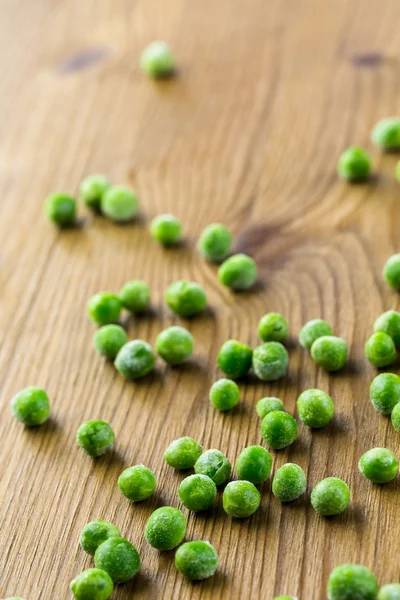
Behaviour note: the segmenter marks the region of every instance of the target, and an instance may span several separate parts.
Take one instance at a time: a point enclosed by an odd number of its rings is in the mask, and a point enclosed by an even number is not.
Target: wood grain
[[[0,99],[0,236],[0,386],[0,596],[20,595],[27,600],[69,599],[68,582],[92,561],[77,547],[81,527],[92,518],[111,519],[138,548],[144,566],[135,581],[116,588],[113,598],[272,599],[275,594],[294,594],[302,600],[324,599],[328,575],[336,564],[355,561],[373,568],[382,583],[398,581],[398,481],[376,488],[361,477],[356,467],[359,456],[372,446],[386,446],[399,454],[399,437],[388,421],[373,410],[368,399],[369,383],[375,373],[363,357],[363,345],[379,312],[400,306],[398,298],[381,280],[381,267],[388,256],[399,249],[400,189],[392,176],[397,157],[372,150],[368,137],[375,120],[399,112],[399,0],[334,0],[327,5],[319,0],[190,0],[79,0],[3,0],[0,5],[1,90]],[[274,469],[289,461],[297,462],[308,472],[307,496],[283,508],[272,496],[269,481],[262,486],[262,507],[250,520],[234,521],[224,515],[220,502],[211,515],[188,514],[188,539],[209,539],[219,551],[220,567],[213,578],[195,585],[184,580],[173,566],[173,552],[159,554],[148,546],[142,534],[147,517],[160,504],[179,506],[176,489],[182,477],[163,464],[163,450],[173,438],[190,434],[207,448],[220,448],[233,462],[242,448],[261,441],[254,403],[264,395],[278,395],[294,415],[297,395],[308,387],[321,387],[333,396],[338,411],[333,424],[319,432],[300,427],[300,438],[288,449],[274,453]],[[101,289],[117,290],[130,278],[144,278],[152,287],[153,313],[127,323],[130,336],[153,341],[162,327],[182,321],[171,315],[162,301],[166,285],[180,277],[204,283],[211,307],[204,315],[185,323],[196,339],[195,358],[181,369],[159,365],[155,374],[135,384],[125,382],[92,350],[93,327],[85,316],[86,299]],[[241,382],[241,406],[224,416],[209,406],[208,388],[219,375],[215,362],[219,346],[230,336],[257,345],[256,321],[268,310],[279,310],[291,321],[290,374],[277,383]],[[119,227],[83,211],[81,228],[59,232],[43,219],[43,197],[57,189],[75,193],[82,177],[100,171],[116,182],[132,185],[141,199],[141,215],[134,224]],[[262,282],[253,293],[233,295],[218,284],[215,267],[204,262],[195,251],[196,237],[210,221],[224,221],[236,234],[236,249],[251,253],[259,264]],[[313,317],[325,317],[351,345],[351,360],[343,373],[324,375],[295,342],[302,323]],[[49,393],[53,408],[51,421],[37,430],[26,430],[10,415],[9,400],[26,385],[42,385]],[[323,476],[341,476],[352,488],[352,505],[341,517],[322,519],[310,507],[309,492]],[[171,42],[180,67],[177,80],[152,84],[136,68],[141,49],[155,38]],[[93,417],[109,421],[118,435],[115,451],[94,462],[82,454],[73,440],[79,423]],[[352,143],[370,148],[377,175],[368,185],[349,186],[336,180],[335,165],[340,151]],[[158,493],[149,501],[133,507],[119,493],[115,481],[124,467],[142,461],[158,475]],[[165,251],[152,242],[146,225],[159,212],[171,212],[183,220],[186,243],[181,249]]]

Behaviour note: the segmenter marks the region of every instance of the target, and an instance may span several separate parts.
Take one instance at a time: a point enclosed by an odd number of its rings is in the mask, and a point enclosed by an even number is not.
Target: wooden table
[[[67,600],[69,580],[93,562],[78,546],[79,531],[90,519],[101,518],[114,522],[142,554],[142,571],[134,581],[116,588],[113,598],[271,599],[278,594],[294,594],[302,600],[323,600],[330,569],[343,562],[358,562],[373,568],[382,583],[398,581],[399,483],[373,487],[357,471],[357,460],[369,447],[386,446],[399,453],[399,436],[369,402],[369,384],[376,372],[363,358],[363,347],[378,313],[399,306],[398,296],[383,283],[380,269],[388,256],[399,249],[400,188],[393,175],[398,156],[382,154],[370,146],[370,130],[377,119],[399,113],[399,0],[270,1],[264,0],[69,0],[3,0],[0,7],[1,83],[0,189],[1,380],[0,463],[0,596],[20,595],[27,600]],[[188,514],[187,539],[208,539],[219,551],[220,567],[214,577],[202,583],[188,583],[175,569],[172,552],[158,554],[144,542],[143,528],[151,512],[162,504],[178,506],[177,487],[183,476],[165,465],[162,452],[171,440],[189,434],[208,448],[219,448],[234,462],[243,447],[262,441],[254,405],[260,397],[276,394],[295,415],[297,395],[311,386],[330,392],[338,409],[333,424],[318,432],[300,426],[300,438],[288,449],[274,453],[274,470],[287,461],[298,462],[308,473],[307,495],[284,507],[271,494],[269,481],[262,486],[262,506],[250,520],[232,520],[223,513],[220,497],[213,514]],[[125,382],[92,348],[93,327],[85,313],[86,300],[98,290],[116,290],[131,278],[143,278],[152,286],[152,313],[127,322],[130,337],[154,341],[159,331],[174,322],[187,326],[195,338],[195,358],[182,368],[168,368],[159,363],[155,374],[136,383]],[[209,405],[208,388],[217,377],[216,356],[221,343],[232,337],[257,345],[257,319],[270,310],[282,312],[290,321],[291,333],[289,375],[274,384],[243,380],[240,405],[229,414],[220,414]],[[76,193],[81,179],[92,172],[105,173],[115,182],[131,185],[141,198],[141,217],[128,226],[117,226],[80,208],[82,225],[60,233],[43,217],[42,204],[46,195],[59,189]],[[196,240],[204,226],[213,221],[225,222],[236,234],[235,248],[256,257],[262,281],[253,292],[234,295],[219,285],[215,268],[196,253]],[[351,346],[350,364],[339,374],[325,375],[297,344],[298,331],[306,319],[324,317]],[[202,282],[209,297],[209,310],[191,321],[181,321],[164,306],[163,295],[167,285],[180,277]],[[29,384],[46,388],[53,404],[51,421],[30,431],[12,418],[8,404],[15,393]],[[310,490],[322,478],[332,475],[344,478],[352,489],[352,505],[340,518],[321,519],[309,505]],[[179,78],[154,84],[137,67],[140,50],[153,39],[165,39],[172,45],[179,67]],[[117,435],[115,451],[92,461],[74,444],[78,424],[92,417],[110,421]],[[339,153],[352,143],[362,145],[372,152],[376,175],[368,184],[351,186],[338,181],[335,170]],[[117,490],[117,477],[126,466],[142,462],[155,471],[159,482],[154,498],[133,506]],[[149,238],[148,220],[162,212],[172,212],[184,222],[185,245],[165,251]]]

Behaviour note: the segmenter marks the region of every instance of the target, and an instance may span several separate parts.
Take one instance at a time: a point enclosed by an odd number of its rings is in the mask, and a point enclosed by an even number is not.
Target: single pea
[[[100,292],[90,298],[87,304],[87,312],[89,317],[98,325],[105,325],[115,323],[119,318],[121,310],[121,303],[118,297],[114,294],[110,292]]]
[[[264,315],[260,320],[258,324],[258,336],[265,342],[272,341],[283,342],[287,340],[289,333],[289,328],[287,320],[280,314],[275,312],[271,312]]]
[[[225,342],[220,349],[217,359],[218,366],[224,374],[234,379],[245,376],[251,368],[253,352],[249,346],[237,340],[232,339]]]
[[[240,394],[237,384],[231,380],[222,378],[216,381],[212,386],[209,393],[210,400],[214,407],[221,411],[226,411],[231,409],[239,402]]]
[[[398,181],[400,182],[400,160],[397,164],[395,174]]]
[[[229,461],[224,455],[223,453],[216,449],[211,449],[204,452],[197,460],[194,466],[194,470],[196,474],[202,474],[211,478],[217,487],[223,484],[230,476],[232,469],[231,463]]]
[[[86,454],[92,457],[97,457],[102,455],[110,449],[111,449],[115,439],[115,433],[107,422],[100,420],[92,420],[82,423],[77,431],[76,438],[78,444]]]
[[[312,346],[316,339],[326,336],[333,336],[333,331],[331,327],[325,320],[319,319],[314,319],[307,322],[302,328],[299,334],[299,341],[301,346],[310,351]]]
[[[292,463],[287,463],[277,470],[273,478],[272,489],[274,496],[282,502],[290,502],[296,499],[306,491],[306,477],[304,471],[299,465]]]
[[[226,259],[219,268],[218,273],[219,279],[222,284],[236,291],[248,289],[253,286],[257,278],[257,267],[255,261],[250,257],[244,254],[236,254]]]
[[[102,197],[111,185],[110,181],[104,176],[95,174],[87,177],[81,182],[80,189],[80,196],[84,203],[91,209],[99,211],[100,209]]]
[[[99,545],[94,556],[94,563],[96,567],[105,571],[110,576],[114,583],[122,583],[130,580],[140,571],[140,557],[135,547],[127,540],[121,537],[112,537]]]
[[[154,511],[150,516],[145,527],[145,537],[148,543],[153,547],[159,550],[171,550],[181,543],[185,536],[186,532],[186,518],[180,510],[172,507],[164,506]]]
[[[157,336],[156,343],[156,351],[163,360],[169,364],[174,365],[183,363],[191,357],[193,350],[193,337],[187,329],[179,326],[171,326],[163,331]]]
[[[153,239],[165,246],[170,246],[178,244],[181,240],[182,236],[182,227],[180,222],[176,217],[171,214],[162,214],[153,219],[150,225],[150,233]]]
[[[142,377],[149,373],[153,368],[155,363],[155,358],[152,347],[147,342],[140,340],[133,340],[124,345],[118,353],[115,359],[114,364],[118,372],[126,378],[132,380],[134,380]]]
[[[359,470],[366,478],[374,483],[381,484],[389,482],[397,475],[399,467],[398,461],[393,452],[385,448],[373,448],[362,455],[358,464]]]
[[[336,371],[344,367],[347,359],[348,349],[347,342],[342,338],[334,336],[323,336],[318,338],[313,344],[311,348],[311,356],[316,363],[327,371]]]
[[[400,253],[391,256],[387,261],[384,266],[383,272],[383,276],[385,280],[390,286],[396,290],[400,290]]]
[[[281,411],[285,412],[284,404],[279,398],[273,397],[266,397],[259,400],[256,405],[256,412],[258,416],[262,419],[269,413],[273,411]]]
[[[124,470],[118,478],[118,486],[121,491],[127,498],[133,502],[143,501],[153,495],[156,487],[156,478],[153,472],[142,464],[138,464]]]
[[[198,250],[208,261],[219,262],[226,258],[230,251],[232,243],[232,234],[226,226],[218,223],[214,223],[207,226],[202,232],[197,245]]]
[[[185,543],[178,548],[175,555],[175,564],[178,570],[186,577],[191,580],[203,580],[213,575],[217,569],[218,563],[218,555],[215,549],[209,542],[199,541],[191,541]]]
[[[170,48],[164,41],[154,41],[143,50],[140,59],[140,67],[142,71],[152,78],[160,78],[170,76],[175,72],[175,62]]]
[[[377,318],[374,324],[374,332],[381,332],[385,333],[391,337],[396,347],[399,348],[400,346],[400,314],[398,311],[390,310],[384,313]]]
[[[126,332],[121,326],[113,324],[109,324],[101,327],[97,330],[93,338],[96,351],[101,355],[109,359],[114,359],[123,345],[127,344],[128,338]]]
[[[141,313],[147,310],[150,304],[150,288],[144,281],[138,280],[134,280],[126,283],[121,289],[119,293],[119,298],[121,303],[124,308],[133,313]]]
[[[138,198],[128,187],[117,185],[119,186],[111,186],[106,190],[101,199],[101,210],[104,216],[115,222],[126,222],[131,220],[136,215],[138,208]]]
[[[378,600],[400,600],[400,584],[396,583],[398,584],[388,584],[382,587],[379,592],[378,596]]]
[[[287,371],[289,359],[288,353],[285,347],[279,342],[267,342],[255,348],[253,354],[252,363],[254,372],[259,379],[266,381],[275,381],[284,375]]]
[[[207,297],[202,287],[197,283],[183,280],[179,280],[171,284],[167,289],[165,296],[165,301],[171,310],[180,316],[185,317],[191,317],[201,312],[206,307],[207,301]]]
[[[397,432],[400,432],[400,405],[399,403],[394,406],[391,416],[391,421],[394,428]]]
[[[365,345],[365,355],[369,362],[375,367],[380,368],[390,365],[395,361],[397,356],[396,352],[396,348],[392,338],[388,334],[381,332],[377,332],[370,336]]]
[[[344,564],[335,568],[331,573],[329,578],[327,591],[329,600],[375,600],[378,590],[378,586],[377,581],[374,575],[369,569],[364,566],[353,564]]]
[[[260,504],[261,495],[254,484],[248,481],[233,481],[228,483],[223,492],[223,508],[228,515],[235,518],[244,518],[249,517],[256,512]]]
[[[188,509],[194,511],[201,511],[209,509],[213,504],[216,498],[217,490],[215,483],[210,477],[200,474],[194,474],[184,479],[179,486],[178,493],[180,499],[183,505]]]
[[[261,423],[261,433],[264,441],[273,449],[282,449],[292,444],[298,436],[298,427],[294,418],[286,412],[280,411],[270,411],[263,419]]]
[[[110,577],[105,571],[97,568],[92,568],[84,571],[77,576],[70,584],[70,588],[75,600],[107,600],[111,597],[114,588],[112,579]]]
[[[84,551],[93,556],[98,546],[111,537],[121,537],[120,532],[116,526],[109,522],[102,520],[95,520],[86,524],[83,528],[80,535],[80,545]]]
[[[57,193],[51,195],[46,198],[44,206],[44,211],[47,218],[56,224],[60,228],[72,226],[76,220],[76,201],[74,197],[64,193]]]
[[[23,389],[15,395],[11,402],[11,410],[14,417],[28,427],[38,426],[44,423],[50,417],[50,402],[47,394],[42,388],[31,386]]]
[[[326,426],[334,416],[335,408],[334,404],[330,396],[324,391],[317,389],[310,389],[303,392],[299,397],[297,401],[297,406],[299,417],[303,424],[312,428],[320,428]]]
[[[259,484],[265,481],[269,476],[272,466],[272,458],[269,452],[264,447],[257,445],[246,447],[242,452],[241,452],[236,462],[236,469],[239,479],[248,481],[254,484]]]
[[[369,155],[365,150],[359,147],[350,147],[341,154],[338,161],[337,170],[340,177],[350,182],[356,182],[365,181],[371,173],[371,163]]]
[[[381,120],[375,125],[372,131],[371,138],[373,142],[384,150],[400,149],[400,117],[390,117]]]
[[[187,436],[175,440],[166,448],[164,455],[164,459],[168,465],[178,470],[185,470],[193,467],[200,456],[203,450],[202,446],[193,439]]]
[[[343,512],[347,507],[350,501],[350,490],[345,482],[338,478],[333,477],[329,477],[319,482],[313,489],[311,495],[311,503],[314,509],[322,515],[327,516],[337,515]]]
[[[398,375],[391,373],[381,373],[372,380],[370,387],[370,398],[375,409],[384,415],[390,415],[395,406],[400,400],[400,378]]]

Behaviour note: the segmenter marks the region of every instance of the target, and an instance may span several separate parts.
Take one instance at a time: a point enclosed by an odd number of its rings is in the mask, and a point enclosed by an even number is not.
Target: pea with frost
[[[44,205],[44,211],[47,218],[60,228],[70,227],[75,224],[77,211],[76,208],[76,202],[75,198],[68,194],[64,193],[58,193],[47,196]]]
[[[378,590],[378,584],[374,575],[367,567],[356,564],[343,564],[335,568],[331,573],[328,582],[327,591],[329,600],[375,600]]]
[[[277,470],[273,478],[272,489],[274,496],[282,502],[292,502],[305,492],[306,488],[306,477],[304,471],[299,465],[292,463],[287,463]]]
[[[346,509],[350,502],[350,490],[345,482],[338,478],[333,477],[329,477],[319,482],[313,489],[311,495],[311,503],[314,509],[323,516],[331,516],[341,514]]]
[[[388,584],[383,586],[380,590],[378,595],[377,600],[400,600],[400,585],[399,583],[395,583],[393,584]]]
[[[302,328],[299,334],[299,341],[301,346],[308,350],[311,350],[311,347],[315,341],[317,339],[324,336],[333,336],[333,331],[331,327],[325,320],[319,319],[314,319],[307,322]]]
[[[390,415],[395,406],[400,400],[400,378],[397,374],[391,373],[381,373],[372,380],[370,387],[370,399],[375,409],[383,415]]]
[[[139,502],[149,498],[149,497],[153,495],[156,487],[156,478],[153,472],[142,464],[139,464],[134,466],[129,467],[122,472],[118,479],[118,486],[123,495],[133,502]]]
[[[204,452],[197,460],[194,465],[194,470],[196,474],[202,474],[211,478],[217,487],[225,483],[231,474],[232,468],[231,464],[223,453],[216,449],[211,449]]]
[[[207,297],[202,287],[197,283],[184,280],[180,280],[171,284],[167,289],[165,296],[166,303],[172,311],[182,317],[191,317],[203,311],[207,304]]]
[[[265,481],[269,476],[272,466],[272,458],[269,452],[264,447],[257,445],[246,447],[242,452],[241,452],[236,462],[236,471],[240,480],[245,480],[255,484],[259,484]]]
[[[112,537],[99,545],[94,556],[94,563],[97,569],[101,569],[106,572],[110,576],[114,583],[123,583],[133,578],[140,571],[140,557],[135,547],[127,540],[121,537]]]
[[[198,241],[197,247],[200,254],[210,261],[215,262],[219,262],[225,259],[228,255],[231,249],[232,241],[232,234],[227,227],[218,223],[214,223],[207,226],[203,231]]]
[[[260,320],[258,324],[258,335],[264,342],[273,341],[284,343],[287,339],[289,334],[289,328],[287,320],[280,314],[275,312],[271,312],[264,315]]]
[[[157,353],[167,364],[176,365],[183,363],[191,357],[193,350],[193,337],[187,329],[179,326],[171,326],[160,333],[157,337],[155,345]]]
[[[338,174],[341,178],[350,182],[359,182],[364,181],[369,177],[371,170],[371,161],[367,152],[363,149],[359,147],[350,147],[342,153],[339,159],[337,167]]]
[[[400,290],[400,253],[391,256],[384,265],[383,274],[384,279],[390,286],[396,290]]]
[[[399,468],[399,464],[397,459],[393,452],[385,448],[373,448],[361,456],[358,465],[360,471],[366,478],[374,483],[381,484],[390,482],[397,475]]]
[[[171,76],[175,70],[175,62],[170,47],[164,41],[154,41],[147,46],[142,52],[140,59],[140,69],[149,76],[156,79]]]
[[[166,463],[170,466],[178,470],[185,470],[193,467],[202,453],[203,447],[193,439],[187,436],[175,440],[169,445],[165,451],[164,456]]]
[[[128,339],[126,332],[120,325],[113,324],[109,324],[100,327],[96,332],[93,339],[94,347],[98,353],[108,359],[113,360],[116,356],[121,348],[127,343]]]
[[[11,410],[14,417],[28,427],[38,426],[47,421],[50,415],[50,403],[47,393],[42,388],[30,386],[23,389],[15,395],[11,402]]]
[[[313,344],[311,348],[311,355],[314,361],[328,372],[340,370],[345,364],[347,360],[348,350],[347,342],[342,338],[334,336],[323,336],[318,338]]]
[[[178,509],[172,507],[164,506],[154,511],[150,516],[145,527],[145,537],[148,543],[153,547],[159,550],[171,550],[180,544],[184,538],[186,533],[186,519],[183,513]]]
[[[121,310],[121,303],[119,298],[114,294],[110,292],[100,292],[90,298],[87,304],[87,311],[88,315],[94,322],[100,326],[115,323],[119,318]]]
[[[262,419],[269,413],[273,411],[281,411],[285,412],[285,408],[283,402],[279,398],[273,397],[266,397],[259,400],[256,405],[256,412],[258,416]]]
[[[261,496],[254,484],[248,481],[233,481],[228,483],[223,492],[223,508],[228,515],[235,518],[247,518],[254,514],[260,505]]]
[[[389,310],[379,316],[376,320],[374,324],[374,332],[381,332],[385,333],[391,337],[397,349],[400,347],[400,313],[397,311]]]
[[[138,208],[138,198],[132,191],[132,190],[124,186],[119,185],[117,186],[111,186],[106,190],[101,199],[101,211],[105,217],[115,222],[120,223],[127,222],[133,219],[137,212]]]
[[[114,432],[109,424],[102,420],[93,420],[82,423],[78,430],[76,436],[77,443],[85,453],[92,457],[97,457],[102,455],[108,451],[113,445],[115,438]]]
[[[396,150],[400,148],[400,117],[390,117],[380,120],[374,127],[371,136],[373,142],[378,146],[384,150]]]
[[[138,280],[133,280],[124,284],[119,293],[118,296],[122,305],[122,307],[133,313],[141,313],[146,311],[150,304],[150,288],[144,281]]]
[[[219,367],[224,374],[233,379],[236,379],[247,375],[251,367],[253,352],[249,346],[237,340],[232,339],[225,342],[220,349],[218,354],[217,361]]]
[[[183,479],[179,487],[178,494],[183,505],[188,509],[197,512],[207,510],[212,507],[216,497],[217,489],[213,480],[208,476],[200,474],[195,474]]]
[[[396,349],[393,339],[388,334],[381,332],[377,332],[370,336],[365,345],[365,356],[371,364],[377,368],[381,368],[390,365],[395,361],[397,356]]]
[[[272,342],[267,342],[255,348],[252,359],[252,364],[255,375],[260,379],[264,381],[274,381],[283,376],[286,372],[288,367],[289,359],[288,353],[285,347],[279,342]]]
[[[244,254],[236,254],[226,259],[220,266],[218,272],[219,279],[221,283],[235,291],[245,290],[251,288],[257,280],[257,267],[255,261],[250,257]]]
[[[104,176],[95,174],[87,177],[80,183],[80,198],[87,206],[93,210],[99,211],[100,209],[102,198],[106,191],[110,188],[111,184],[109,180]]]
[[[144,341],[140,340],[133,340],[124,345],[120,350],[115,358],[114,365],[119,373],[129,380],[134,380],[143,377],[153,369],[155,362],[155,357],[151,345]]]
[[[210,400],[214,407],[221,411],[226,411],[231,409],[238,404],[240,396],[239,388],[235,382],[229,379],[219,379],[214,383],[210,389],[209,396]]]
[[[75,600],[102,600],[107,600],[111,597],[114,588],[112,578],[104,571],[97,568],[92,568],[84,571],[77,576],[70,584],[70,588]]]
[[[334,415],[335,409],[332,399],[326,392],[318,389],[310,389],[302,392],[297,401],[297,408],[300,419],[304,425],[313,428],[321,428],[325,426],[330,422]]]
[[[112,537],[121,537],[120,531],[118,529],[114,524],[103,520],[95,520],[86,524],[83,528],[80,535],[80,545],[85,552],[93,556],[100,544]]]
[[[215,549],[209,542],[199,541],[190,541],[181,545],[176,552],[175,557],[175,564],[177,569],[186,577],[191,580],[203,580],[213,575],[217,569],[218,563],[218,555]]]
[[[157,216],[153,219],[150,225],[150,233],[153,239],[165,246],[172,246],[180,243],[182,236],[182,227],[180,222],[173,214],[165,214]]]

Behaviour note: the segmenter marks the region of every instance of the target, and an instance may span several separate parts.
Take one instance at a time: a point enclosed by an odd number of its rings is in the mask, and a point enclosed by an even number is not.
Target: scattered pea
[[[15,395],[11,402],[11,410],[14,417],[28,427],[38,426],[44,423],[50,417],[50,403],[47,393],[42,388],[31,386],[23,389]]]
[[[153,239],[165,246],[177,245],[181,241],[182,233],[182,229],[180,221],[176,217],[171,214],[164,214],[158,216],[153,219],[150,225],[150,232]]]
[[[121,303],[124,308],[133,313],[141,313],[147,310],[150,304],[150,288],[144,281],[138,280],[133,280],[126,283],[121,289],[119,293],[119,298]]]
[[[312,428],[320,428],[325,426],[330,422],[334,415],[335,409],[334,404],[330,396],[324,391],[317,389],[310,389],[303,392],[299,397],[297,401],[297,406],[299,417],[303,424]]]
[[[257,445],[246,447],[240,454],[236,463],[236,470],[240,480],[245,480],[255,484],[259,484],[265,481],[268,477],[270,473],[272,465],[272,458],[269,452],[264,447]]]
[[[156,487],[156,478],[153,472],[142,464],[138,464],[124,470],[118,478],[118,486],[123,495],[127,497],[130,501],[135,502],[143,501],[153,495]]]
[[[101,420],[92,420],[82,423],[79,428],[76,435],[77,443],[85,453],[92,457],[97,457],[102,455],[112,447],[115,439],[115,435],[109,424]]]
[[[381,332],[377,332],[370,336],[365,345],[365,355],[369,362],[375,367],[380,368],[390,365],[396,360],[396,349],[392,338],[388,334]]]
[[[279,342],[267,342],[255,348],[253,353],[252,364],[254,372],[259,379],[266,381],[273,381],[278,379],[286,373],[288,367],[289,357],[286,348]]]
[[[344,564],[335,568],[331,573],[329,578],[327,591],[329,600],[375,600],[378,590],[378,585],[375,577],[371,571],[364,566],[353,564]]]
[[[327,371],[336,371],[342,368],[345,364],[347,359],[348,349],[346,341],[340,337],[332,336],[323,336],[318,338],[313,344],[311,348],[311,356],[316,363]]]
[[[400,600],[400,584],[387,584],[380,589],[378,596],[378,600]]]
[[[72,226],[76,220],[76,202],[74,197],[64,193],[57,193],[51,195],[46,198],[44,206],[44,212],[48,219],[61,228]]]
[[[111,186],[106,190],[101,199],[101,210],[104,216],[115,222],[126,222],[132,220],[135,215],[136,215],[138,207],[138,198],[130,189],[124,186],[119,185],[117,186]]]
[[[191,357],[193,350],[193,337],[187,329],[179,326],[171,326],[163,331],[157,336],[156,343],[156,351],[163,360],[169,364],[174,365],[183,363]]]
[[[122,583],[130,580],[140,571],[140,557],[135,547],[127,540],[121,537],[112,537],[99,545],[94,556],[94,563],[97,568],[102,570],[109,574],[114,583]]]
[[[148,543],[153,547],[159,550],[171,550],[181,543],[185,536],[186,532],[186,518],[180,510],[172,507],[164,506],[154,511],[150,516],[145,527],[145,537]]]
[[[194,511],[201,511],[209,509],[213,504],[216,498],[217,490],[215,483],[210,477],[200,474],[195,474],[183,479],[179,487],[178,494],[183,505],[188,509]]]
[[[329,477],[319,482],[314,488],[311,494],[311,503],[314,509],[322,515],[325,516],[331,516],[340,514],[346,509],[350,501],[350,490],[345,482],[338,478],[333,477]]]
[[[391,256],[387,261],[384,267],[383,272],[383,276],[385,280],[390,286],[396,290],[400,290],[400,253]]]
[[[219,268],[218,273],[219,279],[222,284],[236,291],[249,289],[255,282],[257,278],[257,267],[255,261],[250,257],[244,254],[236,254],[226,259]]]
[[[211,478],[217,487],[223,484],[230,476],[232,469],[231,463],[229,461],[224,455],[223,453],[216,449],[211,449],[206,451],[199,457],[195,463],[194,468],[196,474],[201,474],[206,475]]]
[[[154,41],[143,50],[140,59],[140,67],[142,71],[152,78],[160,78],[172,75],[175,69],[175,62],[170,48],[164,41]]]
[[[391,373],[381,373],[372,380],[370,387],[370,398],[375,409],[384,415],[389,415],[400,400],[400,378],[398,375]]]
[[[374,332],[381,332],[385,333],[391,337],[396,347],[399,348],[400,346],[400,314],[398,311],[390,310],[384,313],[377,318],[374,324]]]
[[[171,284],[167,289],[165,296],[165,301],[171,310],[180,316],[185,317],[191,317],[201,312],[206,307],[207,301],[207,297],[202,287],[197,283],[183,280],[179,280]]]
[[[75,600],[108,600],[111,596],[113,592],[113,582],[109,575],[103,570],[96,568],[92,568],[84,571],[77,576],[70,584],[70,588]]]
[[[310,351],[312,346],[316,339],[327,336],[333,336],[333,331],[331,327],[325,320],[319,319],[314,319],[307,322],[302,328],[299,334],[299,341],[301,346]]]
[[[249,346],[237,340],[232,339],[225,342],[220,349],[217,360],[218,365],[222,372],[229,377],[235,379],[245,376],[251,368],[253,352]]]
[[[286,412],[280,411],[270,411],[263,419],[261,423],[261,433],[264,441],[273,449],[282,449],[292,444],[298,436],[298,427],[294,418]]]
[[[210,400],[214,407],[221,411],[226,411],[231,409],[239,402],[240,394],[238,386],[234,381],[227,379],[219,379],[211,387],[209,395]]]
[[[164,456],[166,463],[170,466],[178,470],[185,470],[193,467],[203,451],[202,446],[193,439],[187,436],[175,440],[169,445],[165,451]]]
[[[269,413],[273,411],[281,411],[285,412],[284,404],[279,398],[273,397],[266,397],[259,400],[256,405],[256,412],[258,416],[262,419]]]
[[[87,304],[87,312],[89,317],[98,325],[105,325],[115,323],[119,318],[121,310],[121,303],[118,297],[114,294],[110,292],[100,292],[90,298]]]
[[[149,373],[153,368],[155,363],[155,358],[152,347],[147,342],[140,340],[133,340],[123,346],[118,353],[115,359],[114,364],[118,372],[126,378],[132,380],[134,380],[142,377]]]
[[[271,341],[284,342],[287,340],[289,333],[289,328],[287,320],[280,314],[275,312],[271,312],[264,315],[260,320],[258,324],[258,336],[265,342]]]
[[[110,181],[104,176],[95,174],[87,177],[81,182],[80,189],[80,196],[83,202],[91,209],[99,211],[100,209],[102,197],[111,185]]]
[[[400,149],[400,117],[391,117],[380,120],[374,127],[371,136],[373,142],[384,150]]]
[[[94,346],[97,352],[108,359],[114,360],[123,345],[127,344],[128,338],[126,332],[121,326],[113,324],[109,324],[101,327],[97,330],[94,336]]]
[[[203,231],[199,239],[197,246],[198,250],[208,261],[219,262],[227,257],[230,251],[232,243],[232,234],[226,226],[216,223],[214,223],[207,226]]]
[[[93,556],[99,545],[111,537],[121,537],[120,532],[116,526],[109,522],[102,520],[95,520],[86,524],[83,528],[80,535],[80,545],[84,551]]]
[[[365,181],[371,173],[371,163],[369,155],[365,150],[359,147],[350,147],[342,153],[338,161],[337,170],[340,177],[350,182],[356,182]]]
[[[397,432],[400,432],[400,405],[399,403],[394,406],[391,416],[391,421],[394,428]]]
[[[358,464],[359,470],[366,478],[374,483],[381,484],[389,482],[397,475],[399,467],[398,461],[393,452],[385,448],[373,448],[362,455]]]
[[[296,499],[306,491],[306,477],[304,471],[299,465],[292,463],[287,463],[277,470],[273,478],[272,489],[274,496],[282,502],[290,502]]]
[[[218,563],[218,556],[216,551],[212,545],[208,542],[200,541],[193,541],[185,543],[178,548],[175,555],[175,564],[178,570],[186,577],[191,580],[203,580],[213,575],[217,569]]]
[[[223,508],[228,515],[235,518],[244,518],[249,517],[256,512],[260,504],[260,494],[254,484],[248,481],[233,481],[228,483],[223,492]]]

